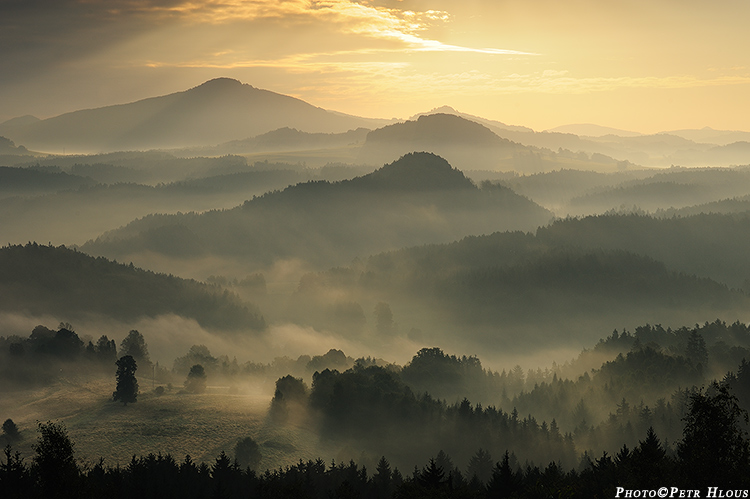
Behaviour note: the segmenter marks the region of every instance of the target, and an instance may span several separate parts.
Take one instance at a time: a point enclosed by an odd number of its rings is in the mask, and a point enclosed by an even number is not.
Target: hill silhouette
[[[39,169],[8,167],[0,166],[0,197],[11,196],[17,196],[23,194],[50,192],[66,189],[73,189],[85,186],[90,186],[95,183],[91,178],[74,175],[51,169]]]
[[[298,258],[321,265],[337,265],[348,262],[354,257],[410,245],[450,241],[471,234],[479,234],[509,229],[531,230],[548,221],[551,213],[507,188],[495,186],[480,189],[442,158],[430,153],[412,153],[370,174],[339,182],[317,181],[302,183],[252,199],[233,209],[200,214],[154,215],[137,220],[125,227],[108,233],[83,245],[86,251],[120,258],[143,250],[172,255],[193,256],[208,254],[242,257],[266,265],[277,259]]]
[[[4,135],[7,130],[12,130],[17,127],[21,127],[30,125],[36,122],[40,121],[40,119],[30,115],[25,115],[8,120],[0,123],[0,135]]]
[[[0,136],[0,155],[22,155],[30,153],[24,146],[16,146],[14,142],[6,138],[7,137]]]
[[[0,309],[8,312],[58,316],[66,320],[94,316],[103,316],[125,321],[165,314],[174,314],[194,319],[204,327],[216,329],[248,328],[258,330],[265,329],[265,320],[256,308],[217,288],[194,281],[163,274],[159,274],[100,258],[95,258],[70,249],[29,243],[23,246],[7,246],[0,249]]]
[[[0,165],[14,165],[23,163],[29,161],[31,161],[40,156],[38,153],[31,152],[23,145],[17,145],[11,140],[3,136],[0,136]]]
[[[529,137],[537,135],[532,131],[521,131],[494,126],[474,118],[450,113],[438,113],[429,115],[420,115],[417,119],[390,125],[369,132],[359,154],[359,161],[375,164],[380,164],[391,161],[410,151],[425,151],[438,154],[454,166],[464,171],[486,170],[491,171],[513,171],[527,173],[545,172],[562,168],[594,169],[604,171],[613,171],[618,167],[617,160],[600,154],[594,157],[561,149],[557,152],[511,141],[499,135]]]
[[[309,151],[313,150],[355,147],[364,142],[369,129],[365,128],[359,128],[340,133],[311,133],[288,127],[283,127],[257,136],[239,140],[233,140],[214,146],[207,146],[196,148],[189,148],[176,151],[183,155],[189,155],[194,152],[203,155],[217,155],[285,151]]]
[[[422,116],[437,114],[444,114],[455,115],[483,125],[501,136],[497,131],[522,132],[533,133],[534,131],[530,128],[523,126],[509,125],[499,121],[492,120],[469,114],[460,112],[449,106],[441,106],[433,109],[429,112],[416,114],[408,119],[413,121]]]
[[[459,170],[454,168],[443,158],[431,153],[408,153],[396,161],[366,175],[342,182],[342,185],[355,188],[374,189],[389,189],[418,191],[431,190],[447,190],[476,189],[475,185]]]
[[[185,91],[125,104],[77,111],[38,121],[22,120],[13,124],[6,122],[5,131],[8,137],[31,148],[50,151],[90,152],[211,145],[254,136],[285,127],[295,128],[309,132],[343,132],[361,127],[372,127],[385,121],[370,120],[327,111],[295,98],[256,88],[229,78],[217,78]]]
[[[512,156],[514,152],[526,149],[522,146],[501,138],[483,125],[455,115],[438,113],[420,116],[415,120],[386,126],[370,132],[360,153],[360,158],[365,161],[376,164],[390,161],[410,151],[426,151],[435,153],[445,158],[452,164],[461,169],[496,169],[502,159]]]

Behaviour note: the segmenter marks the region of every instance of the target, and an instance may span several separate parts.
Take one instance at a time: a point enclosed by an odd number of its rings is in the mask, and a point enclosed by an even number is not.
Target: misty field
[[[182,387],[177,387],[159,396],[150,390],[144,390],[137,402],[126,406],[111,399],[115,384],[113,378],[63,378],[53,385],[23,392],[7,392],[0,394],[0,404],[19,426],[24,441],[13,447],[29,458],[33,453],[31,445],[37,441],[36,422],[56,421],[65,424],[75,445],[77,457],[90,465],[103,458],[108,465],[126,465],[134,455],[153,453],[170,454],[180,463],[188,454],[196,462],[211,462],[223,451],[232,456],[237,439],[250,436],[260,445],[262,457],[259,469],[276,468],[290,464],[301,459],[317,458],[318,439],[310,428],[302,422],[281,427],[267,422],[267,413],[273,392],[273,384],[246,384],[231,395],[229,386],[209,386],[207,392],[202,394],[179,393]],[[150,380],[141,380],[142,385],[150,385]]]

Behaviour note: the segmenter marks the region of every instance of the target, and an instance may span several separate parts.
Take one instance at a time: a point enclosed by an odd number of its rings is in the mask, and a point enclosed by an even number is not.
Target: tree
[[[521,487],[521,478],[517,473],[512,470],[510,463],[510,456],[508,451],[506,450],[502,461],[496,464],[493,470],[491,481],[487,484],[488,497],[506,498],[510,497],[518,491]]]
[[[429,490],[432,489],[438,489],[442,487],[447,487],[448,483],[445,477],[445,470],[437,464],[436,460],[431,458],[428,465],[416,476],[417,483],[422,487]]]
[[[376,329],[378,333],[389,335],[393,334],[395,331],[395,325],[393,319],[393,314],[389,305],[383,302],[378,302],[375,307],[374,312],[376,320]]]
[[[18,429],[16,425],[13,420],[9,418],[2,424],[3,433],[9,441],[14,441],[20,439],[20,434]]]
[[[253,438],[248,436],[239,440],[236,444],[234,449],[235,461],[244,469],[248,469],[255,470],[260,463],[262,456],[258,445]]]
[[[38,423],[39,436],[38,443],[33,447],[36,454],[33,459],[32,471],[42,491],[42,497],[51,498],[57,498],[78,497],[79,489],[80,471],[74,456],[74,445],[68,436],[66,428],[60,423]]]
[[[207,377],[203,366],[199,364],[196,364],[191,367],[184,384],[187,391],[196,394],[205,392],[206,386],[206,379]]]
[[[481,448],[480,448],[470,460],[468,466],[467,475],[471,480],[475,475],[482,484],[487,484],[492,477],[494,463],[490,454],[490,453]]]
[[[130,355],[125,355],[116,362],[117,367],[116,378],[117,382],[115,391],[113,394],[113,401],[120,400],[125,406],[130,402],[136,402],[139,391],[138,383],[135,374],[137,367],[136,360]]]
[[[392,482],[393,473],[390,467],[390,464],[383,455],[377,464],[376,473],[373,475],[372,480],[375,490],[375,494],[378,499],[392,498],[394,488]]]
[[[136,330],[131,330],[121,343],[120,350],[123,355],[130,355],[143,367],[148,368],[151,364],[146,343],[142,334]]]
[[[693,330],[690,334],[686,348],[685,356],[696,365],[700,365],[704,368],[706,367],[708,360],[708,353],[705,341],[701,334],[697,330]]]
[[[103,364],[107,364],[111,365],[110,362],[116,362],[117,356],[115,340],[110,340],[106,335],[102,335],[97,341],[94,350],[97,359]]]
[[[717,484],[727,488],[748,487],[750,475],[750,446],[743,425],[748,423],[748,415],[739,405],[737,399],[726,386],[713,382],[707,391],[701,390],[691,396],[689,413],[684,418],[685,424],[682,441],[676,446],[681,470],[686,483],[697,488],[703,488]]]
[[[51,347],[51,353],[60,358],[66,360],[74,360],[83,350],[83,343],[74,331],[63,326],[73,327],[66,323],[61,323],[61,327],[55,334],[49,346]]]
[[[27,498],[33,485],[28,467],[24,463],[19,451],[13,452],[9,444],[4,448],[5,462],[0,462],[0,491],[2,491],[5,499]]]
[[[660,484],[664,483],[670,475],[670,461],[666,454],[665,450],[662,446],[652,427],[648,428],[646,439],[640,442],[637,448],[633,451],[631,460],[631,472],[639,486],[658,488]]]
[[[198,364],[204,367],[204,370],[211,372],[215,369],[218,364],[218,359],[212,356],[209,349],[204,345],[192,345],[185,356],[175,359],[174,364],[174,369],[177,373],[182,374],[189,372],[191,366]]]
[[[287,375],[276,380],[276,388],[274,396],[271,402],[270,415],[278,421],[285,421],[294,409],[300,409],[305,405],[307,398],[307,386],[301,378],[296,378],[291,375]],[[320,373],[315,373],[314,380],[331,372],[327,369]],[[336,370],[332,372],[337,374]]]

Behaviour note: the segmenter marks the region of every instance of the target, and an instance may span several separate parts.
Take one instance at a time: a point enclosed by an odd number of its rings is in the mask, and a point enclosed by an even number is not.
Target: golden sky
[[[403,118],[447,104],[463,112],[540,130],[571,123],[591,123],[648,133],[683,128],[750,129],[750,3],[746,0],[430,0],[317,1],[215,0],[0,0],[0,121],[24,114],[46,117],[77,109],[127,102],[187,89],[215,77],[228,76],[257,87],[298,97],[319,107],[368,117]]]

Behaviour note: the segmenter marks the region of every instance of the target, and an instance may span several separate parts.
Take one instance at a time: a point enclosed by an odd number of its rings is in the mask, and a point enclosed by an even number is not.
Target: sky
[[[543,130],[566,124],[589,123],[645,133],[702,127],[750,131],[750,3],[746,0],[360,0],[249,0],[0,0],[0,121],[27,114],[43,118],[74,110],[116,104],[184,90],[216,77],[232,77],[256,87],[296,97],[323,108],[366,117],[405,118],[446,104],[468,114]]]

